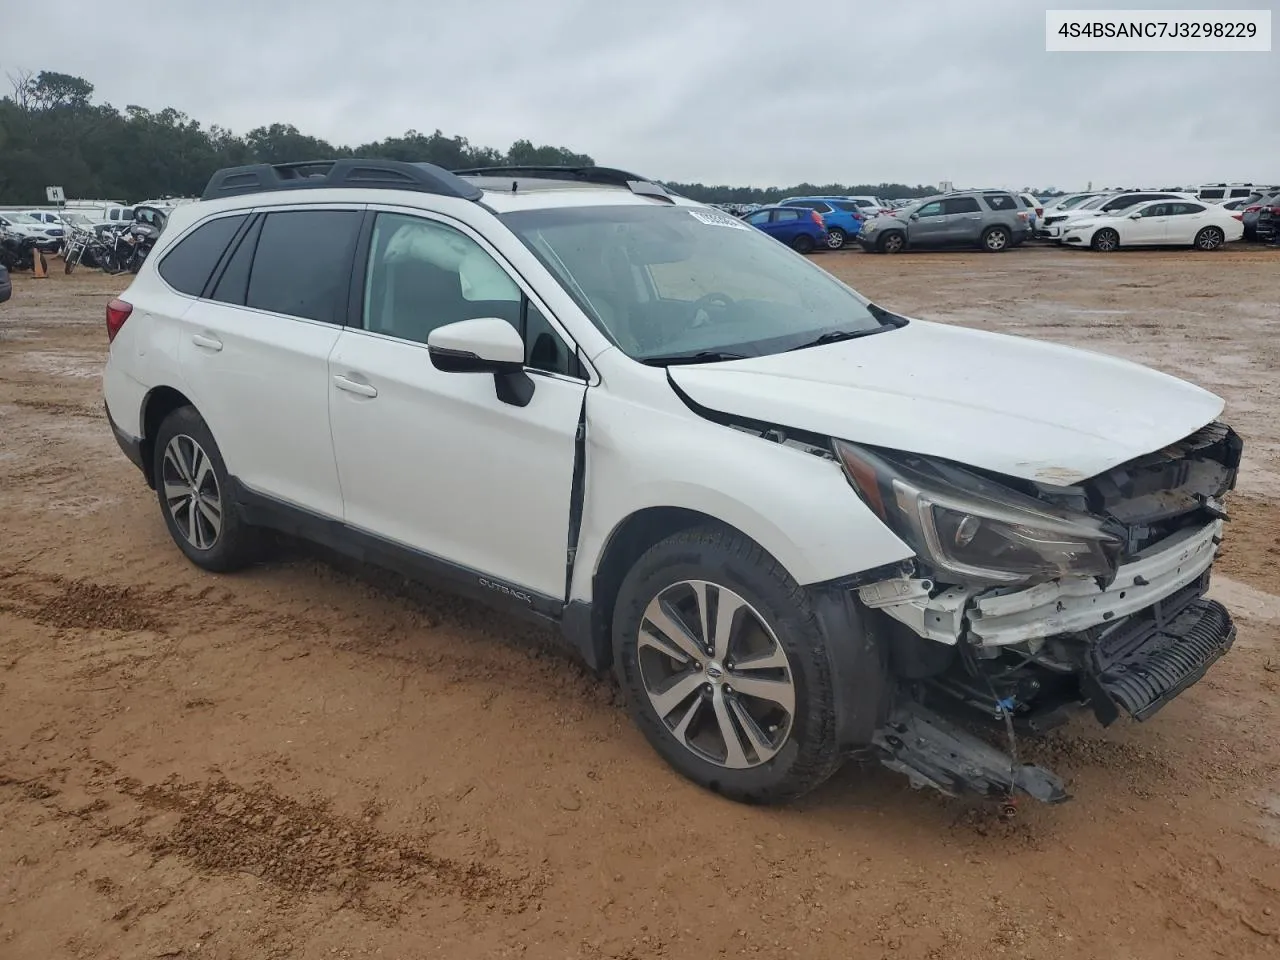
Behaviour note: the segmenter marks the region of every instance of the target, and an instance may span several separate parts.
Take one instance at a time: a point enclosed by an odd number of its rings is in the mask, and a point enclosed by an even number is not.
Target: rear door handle
[[[377,396],[378,392],[376,388],[370,384],[355,381],[340,375],[335,375],[333,379],[336,387],[341,390],[369,398],[373,398]]]
[[[213,337],[200,334],[196,334],[192,336],[192,344],[215,352],[223,350],[223,345],[221,341]]]

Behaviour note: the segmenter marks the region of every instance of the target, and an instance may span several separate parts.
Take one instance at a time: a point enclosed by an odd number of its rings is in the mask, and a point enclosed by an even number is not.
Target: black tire
[[[843,248],[847,241],[847,236],[845,232],[842,228],[834,227],[828,229],[827,249],[838,250]]]
[[[1197,233],[1194,242],[1195,249],[1206,251],[1212,251],[1220,249],[1225,243],[1225,235],[1221,229],[1215,226],[1206,226]]]
[[[161,424],[154,438],[153,467],[157,497],[165,523],[176,545],[197,567],[216,572],[230,572],[246,566],[258,557],[260,542],[259,531],[244,522],[230,496],[227,470],[213,435],[194,407],[184,406],[170,413]],[[176,438],[179,452],[192,449],[188,441],[193,441],[208,460],[208,472],[198,485],[206,496],[211,489],[217,496],[219,525],[212,539],[199,536],[211,530],[208,508],[199,512],[195,519],[195,543],[190,524],[196,506],[188,499],[185,509],[180,506],[171,508],[170,496],[185,483],[184,474],[175,460],[165,457]],[[171,478],[175,481],[171,487],[166,481]]]
[[[1090,242],[1091,249],[1098,252],[1112,252],[1120,247],[1119,234],[1112,228],[1103,228],[1095,233]]]
[[[627,574],[618,593],[613,620],[614,665],[631,717],[656,751],[685,778],[732,799],[750,803],[779,803],[799,797],[827,780],[841,765],[843,756],[836,739],[836,710],[831,664],[820,627],[805,592],[776,560],[746,536],[723,527],[707,526],[680,532],[650,548]],[[664,590],[687,580],[710,582],[740,595],[766,623],[786,657],[794,694],[794,711],[790,726],[770,759],[749,768],[734,769],[704,758],[678,739],[652,703],[641,670],[640,630],[647,606]],[[686,702],[705,696],[709,683]],[[724,684],[734,679],[730,670]]]
[[[807,254],[812,252],[815,248],[815,244],[812,238],[806,234],[800,234],[795,237],[791,243],[793,249],[802,254]]]
[[[64,273],[68,275],[72,274],[78,264],[75,259],[64,260]]]
[[[1011,235],[1006,228],[999,226],[994,226],[986,229],[981,235],[980,246],[985,252],[994,253],[1002,252],[1010,247]]]
[[[902,252],[906,246],[906,238],[904,233],[899,230],[892,230],[880,236],[877,242],[877,248],[878,252],[886,254],[896,254]]]

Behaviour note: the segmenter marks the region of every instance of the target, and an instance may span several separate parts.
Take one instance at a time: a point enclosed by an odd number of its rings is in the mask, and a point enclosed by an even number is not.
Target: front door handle
[[[223,345],[221,341],[214,337],[198,334],[192,335],[192,344],[215,352],[223,350]]]
[[[373,398],[377,396],[378,392],[376,388],[370,384],[352,380],[346,377],[339,375],[335,375],[333,379],[336,387],[341,390],[369,398]]]

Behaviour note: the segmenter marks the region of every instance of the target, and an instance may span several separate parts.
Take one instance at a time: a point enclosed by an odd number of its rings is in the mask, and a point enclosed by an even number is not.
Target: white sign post
[[[46,195],[49,202],[62,206],[65,202],[65,194],[62,186],[46,186]]]

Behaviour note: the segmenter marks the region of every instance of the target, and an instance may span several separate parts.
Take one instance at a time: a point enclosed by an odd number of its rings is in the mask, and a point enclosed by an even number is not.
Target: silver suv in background
[[[972,190],[952,192],[919,200],[901,209],[866,222],[858,238],[863,249],[869,252],[896,253],[908,248],[934,248],[950,246],[975,246],[990,252],[999,252],[1021,243],[1031,235],[1028,213],[1013,192],[1001,190]]]

